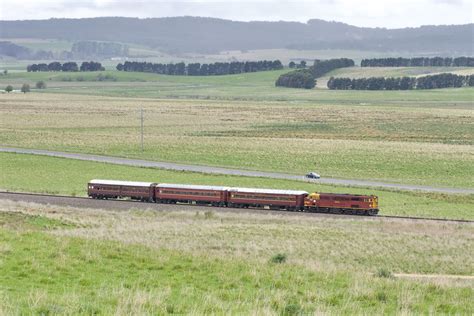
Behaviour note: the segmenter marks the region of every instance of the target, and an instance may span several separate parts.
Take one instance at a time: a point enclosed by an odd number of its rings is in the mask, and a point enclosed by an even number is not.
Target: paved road
[[[208,166],[193,165],[133,159],[105,156],[86,154],[61,152],[33,149],[28,149],[5,147],[0,147],[0,152],[8,152],[26,154],[32,154],[83,160],[124,165],[142,167],[148,167],[173,170],[199,172],[203,173],[233,175],[243,176],[293,180],[324,184],[385,188],[401,190],[431,192],[461,194],[474,194],[474,189],[454,188],[447,188],[402,184],[378,182],[379,181],[345,179],[325,178],[314,180],[309,180],[300,175],[271,172],[267,172],[243,170]]]

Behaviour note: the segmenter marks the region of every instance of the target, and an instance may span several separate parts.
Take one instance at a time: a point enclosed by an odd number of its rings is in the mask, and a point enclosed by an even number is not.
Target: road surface
[[[241,176],[293,180],[322,184],[384,188],[400,190],[431,192],[457,194],[474,194],[474,189],[462,188],[449,188],[425,186],[405,184],[389,183],[367,180],[328,178],[324,177],[316,180],[308,179],[301,175],[288,174],[282,173],[245,170],[217,167],[153,161],[144,160],[87,154],[62,152],[34,149],[29,149],[6,147],[0,147],[0,152],[5,152],[25,154],[32,154],[56,157],[98,162],[140,167],[147,167],[183,171],[187,171],[214,174],[220,174]]]

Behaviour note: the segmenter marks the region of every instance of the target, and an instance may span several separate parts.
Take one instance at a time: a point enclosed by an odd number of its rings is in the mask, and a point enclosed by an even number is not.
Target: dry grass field
[[[0,275],[0,311],[7,314],[29,311],[41,314],[75,314],[88,313],[107,314],[148,313],[154,314],[195,313],[288,315],[312,313],[374,314],[389,313],[415,314],[426,313],[471,314],[474,310],[471,298],[474,293],[472,253],[474,241],[472,224],[329,218],[311,218],[295,216],[201,212],[159,212],[131,210],[120,212],[29,204],[2,200],[0,204],[0,267],[7,272]]]
[[[474,159],[474,112],[463,105],[459,107],[427,107],[416,104],[412,107],[393,105],[333,105],[305,103],[198,100],[163,100],[101,97],[74,95],[29,93],[25,95],[19,94],[0,95],[0,145],[92,153],[159,160],[263,170],[303,173],[314,169],[326,177],[373,179],[403,183],[458,187],[473,187]],[[139,150],[139,108],[145,110],[145,152]]]

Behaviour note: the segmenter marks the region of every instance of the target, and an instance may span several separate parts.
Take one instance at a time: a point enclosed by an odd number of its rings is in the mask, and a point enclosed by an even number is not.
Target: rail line
[[[0,191],[0,199],[8,199],[8,197],[16,196],[21,198],[14,199],[17,201],[33,202],[43,204],[54,204],[54,200],[58,201],[61,199],[83,201],[87,204],[71,205],[70,206],[91,208],[100,207],[100,204],[108,203],[114,205],[110,208],[116,208],[121,204],[121,206],[125,206],[124,202],[128,204],[127,207],[118,207],[122,209],[131,207],[130,204],[134,204],[151,207],[156,206],[163,206],[167,208],[180,207],[191,207],[195,210],[194,205],[184,204],[172,204],[150,203],[128,200],[114,200],[116,199],[104,200],[92,199],[87,197],[64,195],[58,195],[38,193]],[[407,216],[385,215],[368,216],[356,215],[333,214],[327,213],[305,212],[279,211],[264,209],[247,209],[227,207],[201,206],[202,207],[216,209],[217,211],[238,212],[247,212],[254,211],[262,213],[281,213],[299,215],[319,216],[345,218],[373,219],[384,218],[396,219],[415,220],[450,222],[469,223],[474,223],[474,220],[423,217]],[[51,200],[35,200],[34,197],[41,198],[46,198]],[[23,197],[33,197],[33,199],[25,200],[20,199]],[[68,205],[70,204],[62,203],[64,205]]]

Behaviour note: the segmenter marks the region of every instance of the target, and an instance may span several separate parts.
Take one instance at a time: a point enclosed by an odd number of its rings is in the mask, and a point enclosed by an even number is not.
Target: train
[[[378,197],[374,195],[362,195],[309,192],[298,190],[287,190],[218,186],[182,184],[172,184],[166,183],[108,180],[93,179],[89,181],[87,190],[89,198],[98,199],[128,199],[154,203],[203,205],[219,207],[248,208],[259,208],[277,210],[311,212],[370,216],[377,215],[379,211],[379,204]]]

